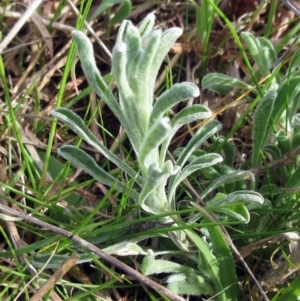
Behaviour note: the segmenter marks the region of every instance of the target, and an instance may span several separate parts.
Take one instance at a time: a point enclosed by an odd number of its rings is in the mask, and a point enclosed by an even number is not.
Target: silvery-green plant
[[[118,90],[118,98],[112,93],[96,66],[91,42],[82,32],[73,31],[72,35],[76,44],[82,67],[88,81],[100,98],[105,101],[125,129],[137,158],[140,170],[134,170],[117,156],[100,143],[85,124],[81,118],[68,109],[58,108],[53,111],[52,115],[67,124],[74,132],[128,175],[139,188],[128,191],[125,184],[100,167],[88,154],[79,148],[69,145],[61,147],[57,153],[72,163],[80,167],[100,182],[116,189],[121,192],[125,192],[140,205],[143,210],[150,214],[157,215],[176,211],[175,197],[178,186],[191,174],[202,169],[210,167],[221,162],[223,157],[216,153],[209,153],[198,156],[194,155],[195,150],[221,129],[219,122],[212,120],[205,123],[196,133],[185,148],[179,152],[175,163],[167,159],[167,150],[173,136],[181,126],[194,121],[211,117],[211,112],[207,107],[200,105],[187,106],[171,119],[164,117],[171,107],[178,103],[199,95],[199,89],[195,84],[186,82],[174,85],[162,94],[154,101],[154,87],[157,74],[164,59],[173,44],[182,34],[181,28],[171,28],[165,31],[154,30],[154,14],[149,14],[137,28],[129,21],[122,21],[112,55],[112,71]],[[142,269],[147,274],[165,272],[178,274],[169,278],[169,287],[179,293],[195,294],[206,293],[212,294],[224,291],[220,295],[222,300],[236,299],[235,273],[222,279],[220,272],[227,270],[224,266],[224,260],[218,261],[205,241],[191,231],[173,231],[168,235],[181,250],[189,251],[190,241],[197,245],[201,255],[191,257],[197,264],[201,272],[166,261],[155,260],[153,252],[148,251]],[[252,201],[262,203],[262,197],[254,192],[236,191],[229,195],[218,195],[208,203],[207,210],[225,213],[243,222],[249,222],[249,214],[245,202]],[[229,182],[243,180],[249,177],[249,173],[240,171],[219,178],[202,192],[201,196],[204,200],[216,188]],[[227,247],[221,244],[227,244],[216,233],[214,228],[210,233],[211,239],[227,250],[226,256],[234,263]],[[201,218],[201,214],[192,216],[188,223],[193,223]],[[174,221],[170,216],[160,221],[164,222]],[[174,217],[177,225],[181,223],[178,217]],[[126,244],[127,254],[129,254],[128,244]]]
[[[183,32],[178,28],[172,28],[164,32],[160,30],[153,30],[154,22],[154,15],[150,14],[138,28],[134,26],[128,21],[124,21],[119,30],[117,41],[112,54],[112,72],[118,88],[118,100],[114,95],[103,79],[96,66],[91,41],[81,32],[75,30],[72,34],[75,41],[83,70],[89,83],[114,113],[126,131],[139,163],[141,176],[99,143],[80,118],[67,109],[59,108],[53,111],[52,115],[63,121],[88,143],[102,153],[130,176],[141,186],[142,190],[139,194],[132,191],[131,196],[136,199],[142,208],[149,213],[158,214],[174,211],[174,193],[179,183],[189,174],[199,168],[210,166],[222,161],[222,157],[217,154],[208,154],[191,162],[184,170],[182,169],[190,155],[195,149],[220,129],[220,124],[215,121],[208,122],[197,134],[190,144],[180,156],[175,166],[170,160],[165,160],[169,143],[179,127],[189,122],[210,117],[211,113],[209,109],[201,105],[195,105],[184,109],[171,120],[164,116],[173,105],[190,98],[199,96],[199,89],[195,84],[186,82],[174,85],[153,102],[155,80],[162,62],[172,45]],[[99,181],[107,185],[116,185],[116,189],[123,191],[124,186],[96,164],[85,152],[73,146],[64,146],[59,149],[59,154],[75,164],[82,167]],[[169,197],[166,193],[166,184],[169,176],[173,176]]]

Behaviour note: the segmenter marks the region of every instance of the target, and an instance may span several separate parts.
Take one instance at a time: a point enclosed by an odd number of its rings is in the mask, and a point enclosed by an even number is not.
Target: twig
[[[160,292],[169,298],[174,301],[185,301],[185,299],[173,293],[169,290],[146,276],[143,275],[112,256],[106,253],[102,250],[76,235],[70,232],[65,230],[42,221],[26,214],[13,209],[7,206],[0,204],[0,208],[3,212],[17,216],[23,219],[28,222],[35,224],[70,239],[74,242],[92,252],[110,264],[115,266],[133,277],[137,280],[156,291]]]
[[[267,167],[268,169],[279,168],[293,163],[295,158],[300,154],[300,146],[298,146],[285,154],[279,159],[269,163]],[[257,168],[247,170],[256,176],[257,175],[263,174],[266,172],[266,168],[265,166]]]
[[[280,0],[287,8],[291,10],[300,18],[300,12],[296,6],[295,7],[292,3],[291,4],[289,0]]]

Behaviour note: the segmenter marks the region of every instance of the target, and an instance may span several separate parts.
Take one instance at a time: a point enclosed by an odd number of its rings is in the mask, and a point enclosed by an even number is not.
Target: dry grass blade
[[[79,257],[77,254],[73,254],[50,278],[48,280],[30,299],[30,301],[37,301],[44,297],[53,286],[76,264],[79,259]]]
[[[75,28],[71,26],[56,22],[51,22],[51,21],[44,18],[41,18],[42,22],[47,26],[51,24],[53,28],[58,30],[66,32],[70,32],[74,30]],[[0,8],[0,14],[4,16],[9,18],[20,19],[23,14],[20,14],[22,13],[16,11],[6,10],[1,7]],[[7,49],[2,51],[3,54],[13,49]],[[30,21],[31,20],[27,19],[26,22]],[[19,47],[21,46],[16,46]]]
[[[42,0],[36,0],[32,2],[25,12],[18,21],[17,21],[12,29],[3,40],[0,44],[0,54],[2,54],[4,49],[5,49],[12,40],[18,33],[19,31],[22,27],[27,21],[42,2]]]
[[[294,232],[287,233],[279,235],[284,237],[285,239],[289,240],[289,244],[290,254],[289,259],[293,265],[292,267],[285,259],[281,258],[275,263],[275,268],[268,272],[262,277],[261,282],[268,290],[275,288],[283,281],[287,278],[294,273],[299,270],[300,266],[300,238],[298,233]]]
[[[281,257],[279,259],[272,263],[273,268],[271,268],[261,277],[260,282],[264,288],[267,293],[275,289],[285,280],[294,273],[298,271],[300,267],[300,238],[298,233],[294,232],[290,232],[288,233],[284,233],[260,240],[249,245],[241,250],[240,251],[243,257],[247,256],[254,251],[259,247],[267,243],[276,243],[284,239],[288,239],[289,243],[290,254],[289,259],[293,266],[285,259]],[[258,297],[258,300],[261,300],[260,295],[257,291],[257,287],[253,287],[252,292],[253,296]]]

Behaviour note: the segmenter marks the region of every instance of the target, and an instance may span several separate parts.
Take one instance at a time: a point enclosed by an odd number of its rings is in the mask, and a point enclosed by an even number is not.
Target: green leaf
[[[192,97],[196,97],[200,95],[199,89],[195,84],[187,82],[177,84],[173,85],[170,89],[165,91],[157,100],[154,106],[151,114],[150,121],[151,124],[155,122],[159,119],[163,117],[168,111],[171,107],[180,102],[188,99]]]
[[[148,196],[153,192],[160,186],[165,187],[167,180],[173,171],[173,165],[171,161],[166,161],[162,170],[158,167],[157,163],[154,163],[149,166],[147,178],[144,185],[142,190],[139,196],[139,205],[147,212],[155,214],[159,214],[164,213],[166,208],[165,204],[160,204],[155,200],[150,199],[150,201],[146,204],[145,202]]]
[[[230,92],[235,87],[249,90],[252,89],[252,86],[245,83],[239,80],[224,74],[218,73],[210,73],[206,75],[205,75],[202,80],[202,89],[209,89],[217,92],[222,94],[226,94]]]
[[[285,131],[278,131],[275,136],[275,138],[278,143],[279,149],[280,149],[282,154],[285,154],[292,150],[292,141],[291,139]]]
[[[135,58],[136,62],[131,62],[134,64],[135,68],[130,69],[130,73],[127,75],[130,82],[130,86],[134,93],[136,98],[136,105],[139,110],[148,114],[149,116],[146,121],[148,125],[153,103],[153,87],[149,84],[153,77],[155,81],[157,74],[152,73],[152,66],[157,58],[156,57],[158,51],[160,46],[162,36],[162,32],[159,30],[155,30],[151,32],[151,33],[143,47],[140,51],[138,56]],[[161,66],[162,60],[159,63]]]
[[[288,194],[290,194],[290,191],[289,193],[288,188],[298,188],[300,185],[300,167],[297,167],[297,168],[293,174],[289,179],[280,195],[278,197],[276,201],[276,203],[281,204],[282,201],[286,202],[285,199]]]
[[[128,125],[130,123],[130,129],[128,133],[130,140],[135,147],[136,153],[140,147],[141,142],[147,130],[149,122],[150,114],[148,110],[147,112],[146,106],[142,108],[139,107],[137,101],[138,95],[131,88],[128,81],[128,77],[126,65],[127,65],[127,44],[119,42],[121,43],[117,43],[113,50],[112,69],[115,78],[119,93],[119,101],[122,112],[125,117]]]
[[[126,68],[127,73],[130,74],[131,70],[135,65],[135,61],[138,55],[141,50],[142,44],[142,40],[140,36],[140,34],[138,30],[131,22],[126,20],[126,21],[122,22],[118,32],[116,44],[117,45],[120,43],[125,43],[127,54],[126,52],[127,57],[127,61]],[[129,83],[130,82],[130,78],[128,78]]]
[[[76,114],[70,110],[63,108],[57,108],[51,112],[51,115],[55,117],[63,122],[89,145],[98,151],[102,154],[109,160],[124,171],[140,185],[142,185],[142,180],[140,176],[138,176],[136,171],[135,171],[122,160],[108,149],[102,144],[100,142],[85,124],[83,120]]]
[[[292,147],[293,149],[296,148],[300,146],[300,132],[296,133],[295,133],[292,138]]]
[[[300,51],[299,49],[295,50],[294,48],[295,52],[296,53],[294,53],[289,65],[288,70],[288,75],[292,74],[296,72],[297,72],[298,68],[300,64]]]
[[[111,246],[104,249],[102,250],[104,251],[108,254],[113,254],[119,256],[130,256],[145,255],[146,253],[137,243],[125,241]]]
[[[218,268],[218,277],[219,281],[216,284],[218,291],[219,295],[219,300],[226,301],[231,300],[236,301],[238,300],[237,279],[234,260],[226,239],[222,231],[220,226],[208,226],[207,228],[212,244],[216,258],[216,264]],[[205,211],[201,210],[200,206],[196,203],[192,203],[193,206],[199,210],[199,213],[203,215],[206,222],[211,222],[210,218]]]
[[[58,149],[58,154],[73,164],[81,168],[89,174],[96,180],[101,183],[110,187],[115,187],[118,191],[123,192],[128,192],[128,187],[119,181],[97,165],[96,161],[90,156],[82,150],[74,146],[69,145],[65,145]],[[136,200],[138,199],[138,195],[135,191],[131,190],[129,193],[132,198]]]
[[[199,45],[205,45],[207,42],[211,33],[211,28],[213,23],[215,19],[215,11],[213,6],[207,1],[203,2],[201,2],[201,7],[199,6],[200,2],[191,2],[191,4],[196,4],[194,8],[196,12],[196,25],[197,43],[199,43]],[[217,5],[219,1],[213,0]],[[195,3],[199,3],[198,5]]]
[[[94,90],[106,103],[111,110],[119,120],[126,130],[131,131],[117,101],[112,92],[101,75],[96,65],[93,48],[92,44],[85,34],[76,30],[72,32],[72,36],[76,44],[77,48],[78,55],[80,59],[82,68],[89,84]]]
[[[173,137],[181,126],[197,120],[200,120],[211,117],[212,114],[210,110],[206,107],[202,105],[191,105],[193,106],[188,106],[183,109],[173,117],[170,123],[172,128],[172,131],[165,141],[163,142],[160,153],[160,163],[161,165],[163,161],[164,162],[169,145]]]
[[[210,153],[212,154],[206,154],[199,157],[191,161],[186,167],[182,169],[182,171],[173,176],[171,185],[169,187],[169,201],[170,203],[172,199],[176,189],[178,185],[192,173],[198,170],[200,170],[216,164],[223,161],[223,159],[220,155],[215,153]]]
[[[236,191],[227,195],[222,198],[218,198],[217,200],[212,200],[207,202],[207,204],[206,209],[210,209],[220,207],[227,206],[230,204],[232,204],[244,202],[256,202],[262,204],[264,201],[263,197],[258,193],[254,191]]]
[[[281,158],[282,155],[280,150],[278,146],[276,145],[270,144],[266,144],[268,145],[264,146],[263,151],[267,153],[272,156],[273,161],[274,160],[277,160]]]
[[[216,133],[221,129],[221,126],[219,122],[215,120],[211,120],[206,123],[197,131],[183,151],[181,153],[176,163],[176,165],[182,168],[194,150],[204,143],[209,138]]]
[[[199,251],[199,257],[201,258],[201,262],[200,259],[198,265],[199,270],[203,273],[210,282],[214,284],[216,293],[220,293],[222,290],[222,286],[219,273],[221,273],[220,272],[216,258],[201,237],[192,230],[184,230],[184,231],[189,238],[194,244]],[[182,224],[182,222],[176,220],[177,224]]]
[[[150,13],[144,18],[138,27],[139,32],[141,37],[143,40],[148,37],[151,32],[153,29],[155,22],[155,15],[152,13]]]
[[[248,47],[250,52],[256,63],[259,69],[262,76],[267,76],[272,65],[276,62],[277,58],[276,52],[271,42],[267,39],[263,37],[256,38],[252,33],[248,32],[242,32],[241,35],[245,41]]]
[[[33,266],[37,268],[55,269],[59,269],[66,260],[69,259],[70,255],[63,255],[44,253],[46,254],[36,254],[30,261]],[[83,263],[92,261],[91,256],[88,254],[81,254],[79,259],[76,263],[76,265]]]
[[[172,27],[174,28],[170,28],[163,32],[161,38],[159,48],[158,48],[152,63],[151,62],[149,73],[149,82],[146,83],[150,86],[149,87],[150,91],[153,93],[156,80],[156,78],[163,61],[167,55],[171,48],[175,42],[182,34],[182,29],[180,28]]]
[[[126,17],[131,10],[131,2],[128,0],[106,0],[95,10],[90,19],[90,20],[94,20],[96,18],[104,12],[112,7],[117,4],[122,4],[122,5],[113,16],[110,21],[110,26],[112,26],[121,21]]]
[[[173,292],[173,293],[181,295],[185,294],[190,295],[200,295],[205,294],[214,295],[215,291],[213,286],[207,279],[200,275],[194,274],[193,275],[187,274],[189,275],[181,274],[178,274],[168,277],[167,282],[168,283],[167,288]]]
[[[215,292],[213,285],[210,281],[198,273],[196,273],[196,270],[187,266],[181,265],[177,263],[165,260],[157,259],[154,258],[154,254],[152,250],[148,250],[146,255],[141,265],[142,271],[145,275],[149,275],[165,273],[175,273],[175,275],[169,276],[167,281],[168,285],[167,287],[172,291],[177,294],[182,294],[197,295],[205,293],[208,294],[214,294]]]
[[[164,273],[190,273],[190,274],[194,273],[194,269],[181,265],[177,263],[165,260],[155,259],[154,253],[151,249],[147,249],[147,254],[144,258],[141,267],[141,269],[144,275],[150,275]]]
[[[171,131],[171,128],[168,117],[165,117],[159,120],[154,124],[151,127],[144,138],[142,144],[138,153],[138,158],[140,166],[146,171],[152,163],[158,162],[158,155],[157,151],[160,144],[164,141]]]
[[[197,120],[200,120],[208,118],[212,116],[210,109],[205,106],[197,104],[194,105],[186,107],[183,109],[172,118],[171,123],[172,128],[176,131],[182,126],[189,123],[193,122]]]
[[[276,90],[269,90],[261,100],[255,111],[253,118],[253,128],[252,132],[253,140],[252,163],[252,167],[259,167],[261,162],[261,152],[267,141],[269,137],[271,130],[271,120],[274,104],[277,94]]]
[[[223,144],[224,140],[224,138],[220,137],[218,140],[218,141],[221,145],[222,142],[223,146],[222,151],[223,151],[225,156],[224,160],[224,164],[228,165],[228,166],[232,167],[234,163],[235,157],[236,156],[234,147],[231,142],[227,141]]]
[[[207,227],[209,232],[211,241],[213,246],[214,252],[216,254],[217,262],[219,270],[219,277],[221,284],[222,289],[218,292],[221,294],[220,299],[225,301],[229,300],[236,301],[238,300],[238,284],[236,272],[235,267],[235,263],[230,249],[220,227],[214,226]],[[206,216],[206,221],[210,223],[210,221]]]
[[[122,0],[121,2],[122,4],[114,14],[112,18],[110,19],[109,26],[112,27],[117,24],[122,22],[128,15],[131,11],[132,7],[131,1],[127,0]]]
[[[262,185],[259,190],[259,193],[264,196],[267,197],[271,195],[277,195],[281,193],[282,191],[282,189],[275,184],[272,183],[267,185]]]
[[[246,224],[250,221],[250,216],[249,212],[247,208],[244,204],[240,204],[239,203],[224,207],[218,207],[213,209],[214,212],[222,213],[226,215],[230,216],[239,221]]]
[[[217,179],[213,182],[201,193],[200,197],[203,199],[210,193],[217,188],[228,183],[231,183],[236,181],[240,181],[249,180],[254,181],[254,177],[252,173],[248,171],[236,171],[222,176]]]
[[[9,257],[26,255],[27,254],[33,252],[33,253],[37,252],[42,249],[45,248],[53,243],[58,243],[56,242],[60,241],[61,237],[60,235],[53,235],[55,236],[50,236],[47,238],[42,238],[41,240],[34,242],[31,244],[23,246],[17,249],[13,250],[13,252],[9,251],[0,252],[0,254],[1,258],[5,258]]]
[[[300,277],[298,276],[297,276],[290,282],[289,280],[289,285],[280,291],[280,295],[278,294],[270,300],[273,301],[295,301],[299,300],[300,294]]]
[[[300,92],[300,71],[291,74],[284,79],[280,86],[278,90],[278,95],[275,102],[272,117],[275,123],[277,123],[282,114],[285,109],[289,108],[289,113],[288,115],[292,122],[292,118],[296,115],[295,107],[299,108],[300,95],[299,90]]]

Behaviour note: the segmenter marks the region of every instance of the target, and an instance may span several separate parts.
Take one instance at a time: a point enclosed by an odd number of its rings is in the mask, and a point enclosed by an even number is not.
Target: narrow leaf
[[[143,188],[139,196],[139,204],[146,212],[155,214],[159,214],[164,213],[166,208],[166,204],[161,204],[156,201],[158,200],[153,200],[153,202],[145,204],[145,202],[148,196],[156,190],[160,186],[165,187],[167,180],[171,174],[173,170],[173,165],[171,161],[166,161],[162,170],[157,166],[157,162],[150,165],[148,171],[147,178],[143,186]]]
[[[252,133],[253,137],[252,165],[253,168],[260,166],[261,158],[261,152],[267,141],[269,137],[271,130],[271,122],[270,122],[274,105],[275,100],[277,95],[276,91],[270,89],[261,100],[255,111],[253,118],[253,129]]]
[[[168,283],[167,288],[173,292],[173,293],[181,295],[187,294],[188,295],[200,295],[204,294],[213,295],[217,293],[214,288],[212,284],[209,280],[200,275],[193,275],[177,274],[169,277],[167,281]]]
[[[236,171],[229,174],[224,175],[220,177],[219,177],[213,182],[202,192],[200,196],[204,199],[207,195],[220,186],[237,181],[241,181],[248,180],[254,181],[254,177],[252,173],[248,171]]]
[[[119,7],[110,20],[109,25],[111,27],[123,21],[128,15],[131,11],[132,9],[132,5],[130,0],[122,0],[122,4],[121,7]]]
[[[263,197],[258,193],[254,191],[236,191],[234,192],[229,194],[217,200],[208,201],[207,204],[206,209],[208,209],[227,206],[231,204],[239,203],[244,202],[256,202],[262,204],[264,201]]]
[[[211,117],[212,115],[211,111],[205,106],[196,104],[191,106],[186,107],[183,109],[172,118],[171,122],[171,126],[177,130],[183,125],[187,124],[194,121],[199,120],[205,119]]]
[[[140,185],[142,185],[142,180],[140,176],[138,176],[136,171],[135,171],[128,165],[122,160],[103,145],[99,141],[90,130],[79,116],[70,110],[63,108],[57,108],[51,112],[51,115],[55,117],[63,122],[80,137],[87,143],[98,151],[102,154],[109,160],[125,172],[132,178],[136,179],[136,182]]]
[[[169,135],[171,131],[171,129],[168,118],[165,117],[160,120],[154,124],[152,126],[147,133],[143,140],[140,150],[139,149],[138,159],[141,166],[147,169],[153,163],[158,162],[158,155],[157,150],[160,144],[166,139],[167,135]],[[155,157],[151,158],[150,158],[151,153]]]
[[[160,44],[158,48],[153,61],[151,65],[149,82],[148,83],[150,91],[154,91],[154,88],[156,80],[157,75],[164,59],[177,39],[182,35],[182,29],[180,28],[172,27],[174,28],[170,28],[163,32],[161,37]]]
[[[82,150],[74,146],[69,145],[65,145],[58,149],[58,154],[73,164],[81,168],[93,177],[93,178],[101,183],[110,187],[115,187],[119,192],[123,192],[128,191],[128,187],[119,181],[97,165],[96,161],[90,156]],[[138,199],[138,195],[135,191],[131,190],[129,195],[136,200]]]
[[[213,211],[218,213],[222,213],[226,215],[230,216],[239,221],[246,224],[250,221],[250,214],[247,208],[244,204],[232,204],[234,205],[223,207],[218,207],[213,209]],[[208,210],[210,209],[205,208]]]
[[[91,41],[87,38],[85,34],[76,30],[72,31],[72,35],[77,47],[78,55],[80,59],[83,71],[90,85],[94,90],[106,103],[119,120],[123,126],[127,129],[128,127],[125,119],[117,101],[101,75],[96,65],[93,48]]]
[[[176,163],[177,166],[182,167],[196,148],[197,148],[201,145],[209,138],[221,129],[221,126],[219,122],[215,120],[211,120],[213,121],[208,121],[204,126],[199,129],[189,142],[187,146],[185,148],[181,153]]]
[[[285,109],[289,108],[293,108],[295,104],[299,106],[300,96],[299,89],[300,91],[300,71],[292,73],[285,79],[284,79],[280,86],[278,90],[278,95],[275,102],[273,111],[272,116],[273,119],[275,124],[276,124],[282,115],[282,113]],[[296,114],[294,113],[295,114],[291,114],[291,118],[292,117]]]
[[[255,61],[262,75],[265,76],[269,73],[269,70],[277,58],[276,52],[274,48],[274,47],[270,41],[263,37],[256,38],[252,33],[248,32],[242,32],[241,34],[247,45],[251,54]]]
[[[202,155],[202,156],[191,161],[182,171],[177,174],[172,178],[172,182],[169,189],[169,198],[168,196],[169,201],[171,201],[178,185],[191,174],[196,171],[211,166],[223,161],[223,159],[219,154],[213,153],[212,154],[208,154]]]
[[[160,165],[164,162],[169,145],[172,140],[173,137],[181,126],[197,120],[200,120],[211,117],[212,114],[210,110],[206,107],[202,105],[191,105],[193,106],[188,106],[183,109],[173,117],[170,123],[172,128],[172,132],[170,134],[163,143],[161,148],[160,155]]]
[[[223,301],[232,300],[236,301],[238,300],[237,296],[238,292],[237,287],[237,277],[236,273],[234,260],[231,251],[229,247],[225,236],[220,226],[208,226],[207,229],[208,229],[213,248],[216,255],[217,264],[218,268],[218,275],[219,279],[218,286],[220,297],[219,299]],[[199,205],[195,203],[192,203],[193,206],[199,210],[200,214],[203,214],[206,222],[211,222],[210,217],[204,213],[205,211],[201,210]]]
[[[137,60],[135,69],[131,69],[131,73],[128,76],[130,83],[131,88],[135,94],[138,108],[146,113],[146,112],[150,115],[152,109],[153,101],[153,89],[149,83],[153,76],[156,80],[156,74],[153,74],[152,70],[152,66],[156,58],[157,54],[160,44],[162,33],[160,30],[154,30],[150,35],[145,42],[144,47],[140,52],[138,57],[135,59]],[[149,117],[148,120],[149,123]]]
[[[230,92],[235,87],[249,90],[252,89],[252,86],[245,83],[227,75],[219,73],[210,73],[206,75],[205,75],[202,80],[202,89],[209,89],[217,92],[222,94],[226,94]]]
[[[155,21],[155,15],[152,13],[151,13],[146,16],[138,27],[139,32],[142,39],[144,39],[149,36],[149,35],[153,29]]]
[[[150,119],[150,122],[153,123],[157,120],[163,117],[171,107],[180,102],[188,99],[192,97],[196,97],[200,95],[199,89],[195,84],[187,82],[182,83],[173,85],[170,89],[164,92],[157,100],[153,108]]]
[[[104,12],[112,7],[117,4],[123,4],[122,7],[125,5],[128,6],[128,4],[129,4],[131,8],[131,4],[130,1],[126,0],[109,0],[105,1],[94,10],[94,12],[91,17],[90,20],[91,21],[98,17],[99,16]]]
[[[142,137],[144,137],[146,131],[148,127],[150,113],[145,110],[139,110],[137,103],[137,97],[130,87],[127,77],[126,67],[127,63],[127,48],[126,43],[117,43],[113,50],[112,72],[116,80],[117,85],[119,92],[119,100],[121,109],[125,118],[130,126],[129,128],[126,128],[127,133],[136,153],[137,153],[141,143]]]

